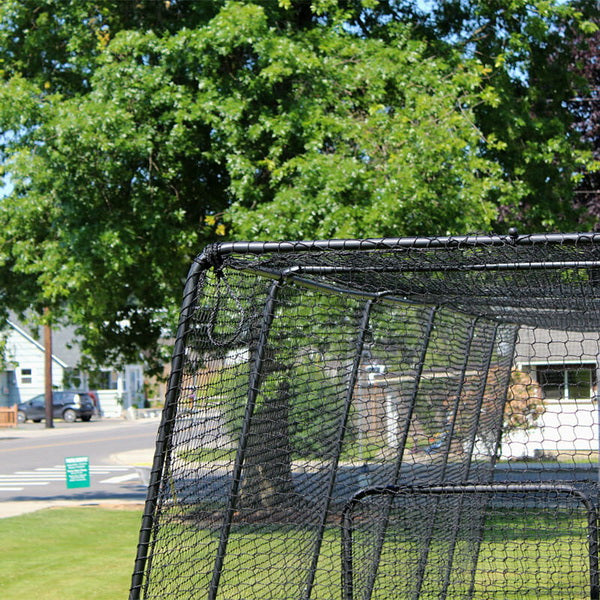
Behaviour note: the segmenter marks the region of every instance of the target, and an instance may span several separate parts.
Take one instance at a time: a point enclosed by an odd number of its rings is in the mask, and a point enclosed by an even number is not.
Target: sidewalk
[[[118,507],[127,506],[142,509],[144,504],[136,500],[129,501],[120,499],[115,500],[103,499],[98,501],[88,500],[61,500],[23,501],[0,501],[0,519],[12,517],[49,508],[64,507],[99,506]],[[73,424],[57,421],[54,428],[50,430],[46,429],[43,423],[20,425],[15,428],[0,428],[0,440],[21,438],[26,439],[40,439],[49,435],[61,437],[82,434],[82,429],[73,426]],[[110,462],[114,464],[139,467],[138,472],[143,483],[147,484],[147,478],[154,455],[154,448],[139,449],[110,455]],[[114,430],[121,424],[130,425],[134,422],[121,419],[110,419],[106,418],[94,422],[94,431]],[[159,422],[158,418],[152,420]]]
[[[16,427],[0,428],[0,440],[14,438],[37,438],[46,437],[49,435],[74,435],[85,433],[83,426],[92,427],[94,431],[102,431],[112,429],[121,425],[125,426],[137,423],[149,422],[150,420],[158,422],[160,417],[153,417],[152,419],[134,420],[128,420],[120,418],[107,418],[93,419],[89,424],[75,423],[67,423],[61,420],[55,420],[53,429],[47,429],[44,423],[30,423],[20,424]]]

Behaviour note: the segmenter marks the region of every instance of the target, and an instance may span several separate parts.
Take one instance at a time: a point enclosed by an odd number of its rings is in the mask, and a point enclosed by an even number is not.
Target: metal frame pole
[[[497,432],[493,450],[490,468],[490,479],[493,479],[493,472],[501,442],[503,428],[504,414],[510,382],[510,378],[512,363],[512,357],[505,374],[506,378],[502,385],[502,404],[498,411],[496,427]],[[475,591],[475,573],[479,556],[479,546],[483,531],[485,527],[485,514],[481,520],[480,529],[480,535],[478,536],[477,547],[473,560],[473,565],[471,569],[471,580],[468,597],[472,598]],[[470,474],[472,455],[481,416],[481,409],[485,395],[487,384],[487,379],[483,387],[478,409],[477,420],[473,430],[470,446],[468,468],[467,474]],[[514,355],[514,350],[516,343],[519,329],[515,325],[510,348],[511,355]],[[496,325],[494,329],[493,338],[491,346],[492,350],[489,355],[488,368],[491,363],[492,353],[496,341],[499,325]]]
[[[228,506],[225,513],[225,519],[221,530],[218,548],[208,595],[208,600],[215,600],[217,594],[234,514],[237,504],[241,482],[242,470],[246,452],[251,423],[258,395],[260,390],[266,347],[275,312],[275,304],[278,292],[283,287],[283,280],[278,280],[271,285],[263,311],[261,327],[259,335],[253,369],[250,374],[248,396],[242,428],[234,465]]]
[[[420,386],[423,371],[436,316],[439,309],[437,305],[430,309],[428,316],[415,377],[413,388],[411,395],[410,405],[406,420],[406,424],[399,447],[399,452],[396,461],[393,477],[393,484],[397,484],[400,476],[404,453],[408,437]],[[365,600],[370,600],[374,587],[382,551],[393,499],[391,498],[385,510],[385,514],[381,524],[377,542],[374,554],[373,565],[366,586]]]
[[[599,485],[600,483],[600,354],[597,354],[596,359],[595,380],[596,378],[596,390],[594,395],[594,399],[596,403],[596,413],[597,425],[596,429],[597,443],[597,475]]]
[[[448,466],[450,451],[455,429],[456,420],[458,413],[470,356],[476,326],[479,318],[477,317],[471,321],[467,331],[467,340],[464,352],[464,358],[452,413],[450,429],[445,446],[442,469],[439,480],[444,483]],[[439,499],[437,497],[430,519],[430,523],[426,541],[420,555],[415,595],[417,599],[424,581],[431,542],[435,526],[435,521],[439,507]],[[453,535],[445,571],[441,598],[445,600],[451,572],[457,534],[458,525],[460,520],[460,505],[458,511],[454,514]]]
[[[485,373],[485,377],[482,381],[478,395],[477,405],[474,414],[475,417],[470,438],[469,448],[467,454],[467,459],[466,472],[464,476],[465,481],[469,480],[470,469],[477,431],[481,415],[487,380],[497,333],[497,326],[495,326],[493,332],[490,343],[490,348],[486,358],[485,363],[482,367],[482,372]],[[448,562],[444,576],[444,581],[440,598],[444,600],[446,599],[450,582],[451,573],[460,522],[462,507],[462,498],[460,498],[459,505],[453,524],[453,531]]]
[[[494,493],[527,493],[538,494],[542,492],[560,493],[567,494],[576,499],[585,507],[587,516],[587,535],[589,564],[590,600],[600,600],[600,594],[598,522],[598,513],[593,503],[588,496],[573,486],[564,485],[517,483],[490,483],[486,484],[451,484],[424,486],[414,486],[410,485],[375,487],[362,490],[353,496],[347,503],[342,512],[342,547],[345,553],[342,559],[343,573],[347,572],[351,582],[352,579],[352,522],[351,511],[362,499],[371,496],[384,495],[389,496],[392,502],[395,496],[421,493],[435,496],[474,493],[490,495]],[[353,600],[351,585],[348,589],[351,594],[343,596],[344,600]]]
[[[376,299],[370,299],[365,304],[360,322],[354,357],[347,388],[343,412],[339,424],[335,452],[330,469],[325,505],[322,512],[313,557],[306,582],[304,599],[308,600],[312,594],[319,556],[336,479],[338,466],[350,411],[358,378],[358,373],[362,359],[362,355],[372,309]]]
[[[193,263],[189,271],[184,290],[182,305],[174,349],[168,388],[160,426],[158,433],[153,463],[147,493],[130,592],[129,600],[139,600],[140,594],[149,557],[149,552],[155,520],[155,515],[162,474],[165,468],[169,451],[168,443],[171,438],[177,405],[179,387],[183,371],[185,347],[189,321],[193,314],[200,275],[209,268],[209,260],[203,255]]]

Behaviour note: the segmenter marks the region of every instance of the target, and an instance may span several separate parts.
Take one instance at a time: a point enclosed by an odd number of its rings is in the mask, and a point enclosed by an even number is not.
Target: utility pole
[[[44,311],[45,320],[44,327],[45,370],[45,424],[46,428],[54,428],[53,417],[52,386],[52,333],[49,321],[49,309],[46,307]]]

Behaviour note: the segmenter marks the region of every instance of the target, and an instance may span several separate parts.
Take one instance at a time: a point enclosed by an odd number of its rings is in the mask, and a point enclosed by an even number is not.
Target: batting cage
[[[580,599],[599,597],[597,528],[599,432],[597,389],[600,348],[600,234],[519,235],[513,230],[509,235],[265,243],[226,243],[209,246],[192,265],[186,285],[170,380],[156,447],[129,599],[283,600]]]

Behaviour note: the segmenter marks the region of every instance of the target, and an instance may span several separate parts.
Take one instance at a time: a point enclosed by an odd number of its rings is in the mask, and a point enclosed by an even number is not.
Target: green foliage
[[[0,330],[0,372],[5,370],[9,364],[11,364],[10,357],[7,353],[7,338],[4,332]]]
[[[410,40],[409,30],[397,26],[394,44],[342,35],[334,31],[314,37],[306,36],[280,49],[279,42],[265,57],[266,64],[260,75],[264,92],[273,86],[288,88],[287,101],[269,108],[264,118],[249,128],[244,140],[235,141],[235,148],[242,146],[241,157],[235,158],[232,186],[236,193],[228,218],[234,230],[246,238],[260,238],[380,236],[469,230],[489,226],[494,214],[493,205],[485,200],[489,190],[501,184],[494,164],[480,159],[476,151],[480,139],[470,109],[481,100],[477,92],[479,77],[477,64],[466,64],[456,70],[444,61],[425,57],[426,45]],[[261,140],[269,140],[269,148],[262,147]]]
[[[565,99],[573,94],[577,83],[567,67],[572,39],[591,34],[586,9],[553,0],[517,1],[459,0],[437,3],[426,13],[415,1],[314,0],[182,2],[99,0],[93,3],[28,0],[5,0],[0,8],[0,157],[13,188],[0,207],[0,304],[19,310],[50,308],[54,321],[64,317],[79,327],[85,350],[97,362],[144,360],[157,367],[159,337],[173,326],[187,265],[203,245],[227,236],[252,239],[378,236],[461,233],[522,221],[532,228],[568,227],[579,218],[572,204],[572,188],[590,156],[571,127]]]
[[[477,124],[487,142],[482,148],[484,155],[501,166],[504,180],[509,184],[496,199],[499,206],[498,225],[504,232],[509,225],[519,225],[521,229],[549,231],[580,229],[591,224],[574,199],[573,193],[582,173],[593,167],[591,147],[582,141],[581,135],[573,126],[574,119],[568,103],[586,85],[572,70],[574,46],[589,38],[592,24],[589,20],[598,10],[596,2],[563,2],[551,0],[452,0],[438,5],[437,31],[457,37],[457,43],[465,48],[466,52],[477,56],[486,70],[486,87],[495,97],[494,101],[480,104],[475,108]]]

